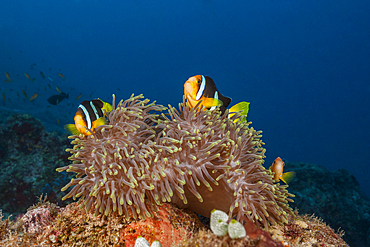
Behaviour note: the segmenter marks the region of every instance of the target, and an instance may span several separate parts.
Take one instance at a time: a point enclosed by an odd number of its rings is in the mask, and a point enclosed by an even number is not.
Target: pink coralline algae
[[[27,213],[22,216],[20,220],[24,221],[23,226],[25,232],[34,234],[41,233],[44,227],[48,225],[49,225],[52,220],[51,211],[50,213],[50,208],[46,207],[40,207],[28,211]]]
[[[156,240],[159,240],[163,247],[166,246],[173,246],[176,244],[181,242],[192,235],[186,227],[182,227],[179,220],[190,220],[189,216],[181,212],[181,210],[174,208],[168,204],[164,204],[163,206],[159,207],[159,211],[155,213],[155,217],[133,222],[129,224],[124,228],[121,229],[120,234],[120,238],[125,241],[126,247],[133,247],[136,240],[138,236],[144,237],[150,244]]]

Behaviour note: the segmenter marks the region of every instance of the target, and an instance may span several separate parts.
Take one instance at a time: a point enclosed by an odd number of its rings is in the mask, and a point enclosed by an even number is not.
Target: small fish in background
[[[60,121],[58,117],[57,120],[57,124],[60,125]]]
[[[41,71],[40,70],[40,74],[43,79],[45,79],[45,76],[43,72]]]
[[[283,173],[283,169],[285,164],[283,160],[279,157],[277,157],[274,161],[269,169],[273,172],[274,172],[274,180],[279,181],[277,180],[281,180],[286,184],[288,184],[294,178],[295,174],[295,172],[289,172]]]
[[[36,93],[29,99],[31,101],[35,100],[38,96],[40,94]]]
[[[49,75],[47,79],[51,82],[53,82],[53,80]]]
[[[45,84],[43,87],[45,92],[47,91],[46,88]]]
[[[62,78],[64,81],[65,77],[62,73],[58,73],[58,76]]]
[[[56,85],[56,89],[59,93],[63,93],[62,90],[60,90]]]
[[[82,94],[78,95],[75,99],[76,100],[80,99],[82,96]]]
[[[246,121],[247,115],[249,111],[249,108],[250,102],[248,102],[242,101],[244,102],[240,102],[233,106],[229,109],[229,113],[228,118],[232,118],[231,117],[236,114],[234,112],[241,112],[240,114],[241,118],[238,118],[233,121],[234,123],[239,121],[242,122]]]
[[[89,129],[93,132],[95,132],[95,129],[99,126],[106,124],[105,113],[112,111],[112,107],[110,104],[99,99],[88,101],[83,101],[79,106],[74,117],[75,124],[69,124],[65,125],[65,129],[71,134],[76,135],[82,134],[87,136],[92,134],[88,131]]]
[[[6,98],[5,93],[2,93],[3,100],[6,101]]]
[[[69,94],[67,94],[63,92],[62,93],[55,95],[52,96],[47,99],[48,102],[52,105],[57,105],[63,100],[69,98]]]
[[[216,86],[214,82],[211,77],[200,75],[195,76],[191,77],[185,82],[184,87],[184,94],[186,98],[187,102],[192,109],[201,101],[199,107],[203,106],[207,109],[214,110],[218,105],[221,111],[225,113],[226,107],[231,103],[231,98],[224,96],[218,91]]]
[[[31,81],[31,77],[30,76],[28,73],[25,73],[25,75],[29,81]]]
[[[21,91],[25,97],[27,100],[28,98],[28,96],[26,92],[24,92],[26,91],[22,89]]]
[[[6,76],[7,80],[4,81],[7,83],[8,83],[12,81],[9,73],[7,72],[6,71]]]

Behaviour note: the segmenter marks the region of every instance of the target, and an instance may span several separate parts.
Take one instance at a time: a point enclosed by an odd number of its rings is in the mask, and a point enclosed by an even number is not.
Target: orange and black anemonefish
[[[185,82],[184,87],[184,94],[188,104],[189,104],[190,108],[194,108],[200,101],[202,101],[199,106],[200,110],[202,106],[206,109],[214,110],[218,105],[223,113],[231,102],[231,98],[224,96],[218,91],[216,86],[214,82],[211,77],[200,75],[195,76],[191,77]]]
[[[285,164],[283,160],[279,157],[277,157],[274,161],[269,169],[273,172],[274,172],[274,180],[278,181],[281,180],[286,184],[288,184],[294,177],[295,176],[295,172],[292,171],[290,172],[283,173],[283,169]]]
[[[74,117],[75,124],[69,124],[65,125],[65,129],[70,133],[74,135],[78,135],[82,134],[86,136],[91,135],[91,132],[95,132],[95,129],[99,126],[106,124],[105,113],[108,113],[113,110],[111,105],[99,99],[95,99],[90,101],[83,101],[79,106]]]

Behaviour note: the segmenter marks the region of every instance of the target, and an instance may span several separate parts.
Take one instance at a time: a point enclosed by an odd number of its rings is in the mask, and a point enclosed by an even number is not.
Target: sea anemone
[[[66,149],[73,154],[69,158],[74,164],[56,169],[60,172],[64,170],[77,173],[76,178],[71,180],[62,190],[66,190],[69,186],[74,186],[70,192],[64,196],[63,200],[72,197],[74,200],[79,197],[88,212],[93,206],[96,214],[100,212],[108,215],[113,211],[118,211],[121,216],[124,212],[128,220],[129,216],[129,207],[135,219],[138,213],[142,218],[152,216],[151,207],[155,204],[147,204],[146,197],[149,191],[153,190],[153,185],[149,183],[153,172],[150,163],[157,147],[154,141],[155,132],[151,126],[156,115],[150,111],[162,111],[165,107],[150,103],[148,99],[142,100],[143,95],[131,96],[128,100],[120,102],[107,116],[109,124],[100,126],[90,136],[70,136],[74,145],[73,149]],[[113,99],[113,108],[115,103]]]
[[[167,114],[158,115],[158,112],[165,110],[163,106],[152,103],[140,95],[121,102],[107,116],[109,124],[98,127],[91,136],[71,136],[74,147],[66,151],[72,152],[71,159],[74,163],[56,170],[77,173],[76,178],[71,180],[62,190],[74,186],[64,199],[71,197],[76,198],[81,197],[80,200],[87,211],[95,207],[95,214],[102,213],[108,215],[113,212],[130,217],[130,211],[135,219],[138,214],[143,218],[152,216],[156,206],[166,202],[172,202],[181,207],[186,207],[207,217],[214,208],[228,212],[231,217],[236,216],[238,220],[244,216],[267,227],[271,224],[287,222],[287,214],[293,214],[287,203],[292,195],[287,192],[286,186],[274,183],[271,172],[262,167],[265,150],[262,146],[261,132],[249,127],[250,123],[235,121],[240,115],[229,116],[227,111],[224,115],[218,110],[198,111],[197,107],[191,109],[184,103],[179,105],[179,110],[170,106]]]
[[[230,117],[228,111],[224,114],[218,110],[197,111],[197,107],[191,109],[184,103],[179,105],[179,111],[173,107],[169,106],[169,116],[162,115],[165,120],[159,120],[157,127],[163,129],[157,140],[164,145],[168,142],[176,146],[178,151],[170,154],[162,154],[162,159],[168,159],[165,171],[166,178],[175,189],[177,195],[172,200],[177,204],[208,217],[213,209],[218,209],[229,213],[230,217],[236,216],[238,221],[244,216],[253,221],[260,223],[266,227],[270,224],[287,222],[287,215],[293,213],[287,202],[292,200],[288,197],[293,195],[288,193],[286,186],[274,183],[271,172],[263,167],[265,149],[262,147],[261,132],[250,127],[251,122],[234,121],[241,117],[238,113]]]

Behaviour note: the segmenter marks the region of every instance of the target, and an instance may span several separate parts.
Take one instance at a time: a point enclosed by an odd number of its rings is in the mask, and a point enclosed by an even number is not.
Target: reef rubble
[[[137,237],[141,236],[147,239],[150,244],[155,240],[159,240],[163,247],[216,246],[276,247],[315,246],[348,246],[343,240],[340,232],[336,232],[319,219],[312,216],[304,216],[290,217],[287,225],[277,225],[270,228],[268,232],[256,226],[250,221],[244,225],[248,236],[237,239],[231,239],[228,235],[221,237],[216,236],[207,226],[202,224],[198,217],[190,211],[178,208],[173,204],[163,204],[155,214],[155,218],[137,219],[131,218],[127,221],[124,216],[113,214],[108,217],[100,214],[95,216],[93,210],[87,212],[75,202],[70,204],[63,208],[49,202],[44,198],[36,205],[30,208],[27,213],[13,221],[6,219],[0,220],[0,246],[28,246],[32,245],[41,246],[120,246],[133,247]]]

